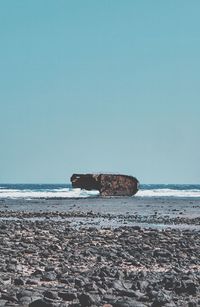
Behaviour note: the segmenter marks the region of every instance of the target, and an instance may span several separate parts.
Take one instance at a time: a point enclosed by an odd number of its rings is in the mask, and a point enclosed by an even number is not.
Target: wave
[[[46,190],[42,190],[36,191],[38,190],[29,190],[9,189],[0,189],[0,198],[9,198],[16,199],[21,198],[25,199],[42,198],[81,198],[94,197],[99,195],[98,191],[91,190],[93,191],[82,190],[78,188],[77,189],[61,188],[63,189]]]
[[[64,185],[65,184],[0,184],[0,199],[22,199],[51,198],[80,198],[97,197],[99,194],[99,192],[94,190],[92,191],[77,189],[72,188],[72,186],[68,184]],[[167,184],[142,184],[139,191],[134,197],[138,198],[157,197],[171,197],[194,198],[200,198],[200,185],[183,185],[175,184],[171,185]]]
[[[172,189],[165,188],[161,189],[149,189],[139,190],[137,194],[135,195],[138,197],[200,197],[200,189],[182,189],[184,190],[178,189]]]

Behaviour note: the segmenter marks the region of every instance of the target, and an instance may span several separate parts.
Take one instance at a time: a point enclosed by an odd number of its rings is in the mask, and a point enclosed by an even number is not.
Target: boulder
[[[139,182],[135,177],[126,175],[112,174],[73,174],[71,178],[72,186],[74,188],[79,188],[89,190],[97,190],[99,191],[101,196],[131,196],[137,193],[139,186]]]

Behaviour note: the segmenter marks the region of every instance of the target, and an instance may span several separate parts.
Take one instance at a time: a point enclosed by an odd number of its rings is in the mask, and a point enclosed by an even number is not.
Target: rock
[[[119,299],[111,304],[113,305],[111,306],[116,307],[145,307],[148,306],[132,298],[127,298],[129,299],[123,298],[121,298]]]
[[[125,175],[111,174],[73,174],[71,178],[71,180],[73,188],[79,188],[89,190],[97,190],[99,191],[101,196],[131,196],[137,193],[139,185],[139,181],[134,177]]]
[[[80,288],[81,287],[83,287],[85,285],[85,281],[84,280],[79,278],[75,278],[75,285]]]
[[[10,302],[17,303],[18,300],[17,299],[16,295],[13,293],[2,293],[1,298],[4,300],[8,300]]]
[[[140,290],[140,291],[145,292],[149,284],[149,282],[145,281],[139,281],[137,284],[137,285]]]
[[[30,305],[28,304],[32,302],[32,301],[31,297],[25,296],[20,299],[20,303],[23,305]]]
[[[54,307],[54,305],[50,303],[43,301],[45,300],[39,299],[37,300],[36,300],[29,304],[29,307]]]
[[[183,282],[184,288],[184,292],[185,292],[190,295],[196,295],[197,291],[197,287],[193,281],[191,280],[187,280]]]
[[[21,278],[15,278],[14,280],[14,284],[17,286],[22,285],[24,285],[24,280]]]
[[[163,258],[167,257],[166,258],[173,256],[172,255],[168,250],[162,249],[164,250],[159,249],[155,249],[154,253],[154,257],[165,257]]]
[[[53,300],[57,300],[58,298],[58,294],[56,292],[50,291],[45,291],[43,294],[45,298],[48,298]]]
[[[78,297],[80,303],[82,307],[87,307],[92,305],[96,303],[97,299],[96,300],[96,296],[89,294],[84,293],[82,294]]]
[[[45,281],[52,281],[56,280],[57,276],[57,274],[55,272],[51,271],[49,272],[45,272],[43,275],[42,280]]]
[[[15,303],[7,302],[6,302],[5,306],[8,307],[16,307],[16,304]]]
[[[71,292],[59,292],[58,295],[59,297],[66,301],[72,301],[77,298],[77,295],[75,293]]]
[[[3,222],[9,226],[6,230],[7,234],[0,232],[0,306],[33,307],[81,307],[88,306],[92,307],[105,305],[126,307],[133,306],[173,307],[177,306],[194,307],[200,306],[200,288],[199,257],[200,251],[199,230],[166,229],[162,231],[142,228],[136,229],[130,226],[124,226],[116,228],[108,227],[99,228],[82,226],[77,228],[70,226],[65,217],[81,216],[92,219],[93,215],[81,211],[76,214],[50,211],[44,214],[44,212],[32,213],[12,212],[13,216],[19,220],[0,221],[0,227]],[[21,221],[22,216],[30,218],[35,216],[40,217],[50,216],[50,219],[31,221],[25,219]],[[7,264],[11,264],[16,267],[20,264],[23,269],[7,272]],[[112,224],[113,215],[106,214],[102,217],[110,219]],[[25,247],[21,245],[21,236],[24,242],[31,242]],[[34,254],[30,255],[24,251],[28,249],[34,250]],[[53,216],[63,217],[62,221],[52,219]],[[57,248],[53,250],[51,246],[61,245],[61,250]],[[46,259],[43,255],[50,255]],[[193,261],[195,256],[196,265]],[[102,216],[93,214],[96,217]],[[117,216],[121,219],[122,215]]]
[[[38,285],[39,281],[39,280],[35,278],[33,279],[27,279],[26,284],[29,285]]]
[[[188,303],[188,307],[198,307],[200,302],[193,300],[195,299],[190,299]]]
[[[171,292],[164,291],[160,290],[156,295],[155,300],[154,299],[152,306],[150,307],[157,307],[165,305],[166,303],[170,303],[172,298],[171,296]]]
[[[55,269],[55,267],[53,266],[46,266],[45,269],[46,272],[54,271]]]
[[[177,306],[173,301],[169,303],[167,303],[163,306],[165,307],[176,307]],[[195,307],[196,307],[196,306],[195,305]]]
[[[30,275],[40,277],[43,275],[43,271],[39,269],[37,269]]]
[[[119,280],[115,280],[114,282],[113,280],[112,287],[113,288],[118,291],[122,291],[127,290],[127,286],[126,288],[123,282]]]
[[[7,302],[7,300],[5,300],[1,299],[0,302],[0,307],[4,307]]]
[[[133,228],[131,229],[139,231],[141,230],[141,227],[137,225],[131,227]]]

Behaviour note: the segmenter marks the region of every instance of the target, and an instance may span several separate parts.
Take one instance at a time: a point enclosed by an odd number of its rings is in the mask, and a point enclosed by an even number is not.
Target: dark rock
[[[15,294],[13,293],[2,293],[1,298],[1,299],[6,300],[10,301],[8,302],[13,302],[17,303],[18,300]]]
[[[96,301],[96,296],[89,294],[84,293],[82,294],[78,297],[80,303],[82,307],[87,307],[92,305],[96,303],[97,299]]]
[[[28,279],[26,282],[27,285],[37,285],[39,282],[39,280],[35,278],[34,279],[32,278],[33,279]]]
[[[164,304],[164,307],[177,307],[177,306],[172,300],[171,302]],[[196,306],[195,305],[195,307],[196,307]]]
[[[154,252],[154,257],[171,257],[172,255],[168,250],[162,249],[164,250],[160,249],[156,249]]]
[[[52,281],[56,280],[57,276],[57,274],[55,272],[51,271],[47,272],[46,271],[43,275],[42,280],[45,281]]]
[[[4,307],[7,302],[7,300],[0,299],[0,307]]]
[[[6,302],[5,305],[7,307],[15,307],[17,305],[14,303],[10,302]]]
[[[14,278],[14,283],[16,286],[23,285],[24,285],[24,280],[21,278],[16,278],[15,280]]]
[[[97,287],[95,282],[91,282],[87,283],[84,287],[84,289],[86,292],[97,291],[98,291],[98,287]]]
[[[85,283],[84,279],[76,278],[75,279],[75,285],[78,287],[82,287],[86,284]]]
[[[20,299],[20,304],[23,305],[28,305],[32,302],[32,298],[27,296],[25,296]]]
[[[124,285],[122,281],[118,280],[115,280],[114,282],[113,280],[112,287],[113,288],[118,291],[123,291],[127,289]]]
[[[43,294],[45,298],[48,298],[54,300],[58,299],[58,294],[56,292],[50,291],[45,291]]]
[[[17,297],[19,301],[22,297],[31,297],[33,293],[31,290],[27,290],[23,289],[21,291],[17,293]]]
[[[190,295],[196,295],[197,291],[197,287],[193,281],[192,280],[188,280],[183,282],[184,288],[184,292],[185,292]]]
[[[145,292],[149,284],[149,282],[145,281],[141,281],[137,282],[137,285],[140,291]]]
[[[127,298],[129,299],[124,298],[120,298],[120,299],[112,303],[112,306],[115,307],[145,307],[148,306],[132,298]]]
[[[75,188],[79,188],[89,190],[98,190],[102,196],[131,196],[137,193],[139,185],[139,184],[138,180],[134,177],[125,175],[109,174],[73,174],[71,178],[72,186]]]
[[[170,290],[174,288],[175,279],[173,275],[169,276],[170,275],[166,276],[165,276],[162,281],[162,285],[163,284],[165,289],[168,290]]]
[[[159,307],[165,305],[165,304],[170,302],[172,298],[171,296],[171,292],[164,291],[160,290],[156,295],[155,298],[151,307]]]
[[[133,230],[137,230],[137,231],[141,230],[141,227],[137,225],[133,226],[132,227]]]
[[[56,306],[51,303],[45,301],[41,299],[37,299],[39,300],[36,300],[30,303],[29,306],[30,307],[53,307]]]
[[[188,307],[198,307],[200,303],[200,300],[199,303],[196,299],[196,302],[194,299],[190,299],[188,303]]]
[[[32,276],[36,276],[41,277],[43,275],[43,271],[39,269],[36,269],[32,274]]]
[[[77,298],[77,295],[75,293],[69,292],[59,292],[58,295],[59,297],[66,301],[72,301]]]
[[[53,271],[55,270],[55,267],[53,266],[46,266],[45,269],[46,272]]]
[[[0,306],[7,306],[26,307],[31,306],[50,307],[74,307],[89,306],[93,307],[134,306],[173,307],[177,306],[194,307],[200,306],[199,239],[199,230],[191,230],[173,229],[157,230],[141,228],[140,230],[125,226],[113,229],[112,227],[100,228],[84,226],[76,228],[70,227],[71,231],[65,231],[69,223],[64,217],[84,217],[91,219],[103,215],[94,213],[74,212],[62,212],[58,214],[54,212],[17,212],[11,211],[13,217],[19,220],[3,221],[7,226],[6,233],[0,233]],[[30,218],[36,216],[41,217],[50,216],[48,220],[31,221],[26,219],[20,220],[23,216]],[[15,271],[7,271],[8,265],[14,265]],[[36,251],[32,255],[25,253],[27,249]],[[114,215],[104,214],[104,218],[112,219]],[[50,247],[57,245],[61,247],[54,250]],[[57,221],[53,216],[64,218]],[[26,247],[21,246],[22,238]],[[118,220],[123,218],[123,214],[118,216]],[[66,284],[61,283],[63,278]],[[43,254],[48,255],[46,259]]]

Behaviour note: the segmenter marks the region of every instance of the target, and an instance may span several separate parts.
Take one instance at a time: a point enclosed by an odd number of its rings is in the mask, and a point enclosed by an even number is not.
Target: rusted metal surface
[[[131,196],[137,193],[139,185],[139,182],[135,177],[126,175],[112,174],[73,174],[71,178],[72,186],[74,188],[79,188],[89,190],[98,190],[102,196]]]

